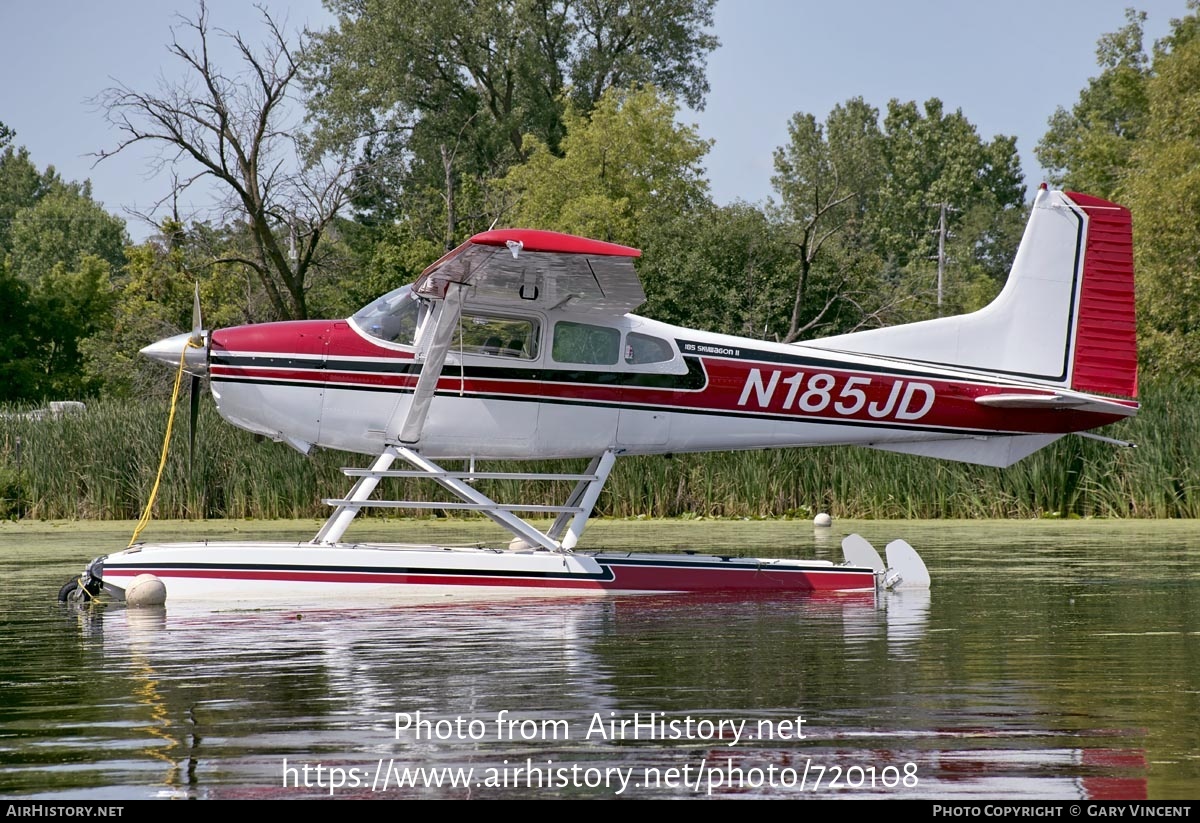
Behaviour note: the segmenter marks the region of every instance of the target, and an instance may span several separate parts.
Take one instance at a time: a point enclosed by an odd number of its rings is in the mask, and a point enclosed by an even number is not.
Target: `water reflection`
[[[1053,798],[1184,797],[1197,786],[1197,563],[1185,554],[1138,547],[1149,559],[1121,563],[1122,544],[1063,543],[1057,535],[1019,548],[1031,568],[1011,560],[980,562],[979,542],[944,536],[921,543],[935,580],[932,591],[748,599],[694,595],[443,603],[382,609],[207,610],[194,606],[149,610],[68,608],[34,594],[17,594],[0,608],[0,794],[45,798],[284,797],[329,796],[328,786],[286,784],[285,764],[347,770],[474,769],[470,786],[379,788],[366,778],[333,791],[336,797],[612,797],[615,784],[555,783],[554,769],[577,767],[582,775],[637,774],[620,796]],[[487,770],[506,770],[507,785],[486,783]]]

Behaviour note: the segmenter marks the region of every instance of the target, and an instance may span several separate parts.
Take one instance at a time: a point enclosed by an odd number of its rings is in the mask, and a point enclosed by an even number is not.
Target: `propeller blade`
[[[203,341],[203,326],[198,281],[195,285],[192,325],[190,341],[194,346],[200,346]]]
[[[189,469],[191,468],[194,457],[197,426],[201,387],[201,377],[198,375],[191,375],[190,396],[189,433]]]

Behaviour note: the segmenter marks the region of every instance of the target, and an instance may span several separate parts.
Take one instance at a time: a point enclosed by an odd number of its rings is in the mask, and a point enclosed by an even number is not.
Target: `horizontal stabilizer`
[[[952,439],[872,444],[869,448],[1003,468],[1013,464],[1062,437],[1062,433],[987,437],[968,437]]]
[[[975,398],[976,403],[984,406],[1002,408],[1019,408],[1034,409],[1057,408],[1130,416],[1137,412],[1139,406],[1110,401],[1102,398],[1058,393],[1048,394],[1006,394],[986,395]]]

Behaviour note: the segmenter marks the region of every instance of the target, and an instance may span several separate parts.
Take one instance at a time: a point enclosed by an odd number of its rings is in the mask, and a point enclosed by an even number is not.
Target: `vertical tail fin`
[[[1032,212],[1005,286],[993,302],[975,313],[808,341],[802,345],[966,369],[1084,391],[1136,397],[1137,385],[1132,224],[1127,208],[1087,195],[1049,191],[1043,188],[1036,195]]]

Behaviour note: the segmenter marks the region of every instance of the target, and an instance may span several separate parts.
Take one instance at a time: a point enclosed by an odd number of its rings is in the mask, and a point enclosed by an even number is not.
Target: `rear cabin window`
[[[626,336],[625,359],[626,364],[648,364],[664,362],[672,360],[675,354],[674,350],[670,343],[663,339],[635,332],[631,332]]]
[[[450,348],[451,351],[499,357],[531,359],[537,356],[536,325],[528,319],[464,313],[461,318]]]
[[[614,365],[618,362],[620,351],[620,333],[617,329],[587,324],[562,321],[555,325],[552,354],[554,360],[561,363],[573,363],[591,365]]]

